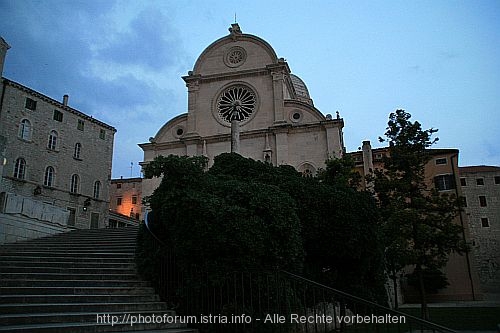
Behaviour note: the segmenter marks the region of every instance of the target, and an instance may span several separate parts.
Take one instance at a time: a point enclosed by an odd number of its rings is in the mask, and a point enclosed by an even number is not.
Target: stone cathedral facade
[[[315,107],[304,82],[290,71],[290,67],[284,59],[278,57],[272,47],[264,40],[256,36],[242,33],[238,24],[232,24],[228,35],[217,40],[207,47],[198,58],[193,69],[183,78],[186,83],[188,96],[188,110],[165,123],[154,137],[150,138],[150,142],[138,145],[144,150],[144,165],[159,155],[170,155],[207,156],[211,165],[214,157],[222,153],[231,151],[231,121],[237,121],[239,135],[238,152],[244,156],[278,165],[286,164],[293,166],[300,172],[314,174],[331,157],[340,157],[344,153],[343,132],[343,121],[338,114],[334,117],[322,113]],[[159,183],[159,179],[143,179],[143,196],[150,195]]]

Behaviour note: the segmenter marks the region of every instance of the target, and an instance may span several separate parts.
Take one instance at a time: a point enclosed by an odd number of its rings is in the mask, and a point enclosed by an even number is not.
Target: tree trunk
[[[397,275],[394,271],[392,275],[392,276],[394,292],[394,309],[398,310],[397,309],[399,308],[398,303],[398,292],[397,287],[398,289],[397,280]]]
[[[425,320],[429,320],[429,315],[426,297],[423,274],[422,266],[418,263],[415,269],[415,270],[417,274],[419,284],[419,288],[421,303],[421,317]]]

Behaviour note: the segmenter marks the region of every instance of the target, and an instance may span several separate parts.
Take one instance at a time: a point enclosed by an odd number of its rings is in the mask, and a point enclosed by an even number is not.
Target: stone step
[[[126,287],[106,286],[102,287],[96,286],[92,287],[58,286],[18,286],[12,287],[0,287],[0,295],[43,295],[47,294],[68,295],[118,295],[116,294],[125,295],[130,295],[151,294],[155,292],[153,287],[142,286],[138,287],[132,286]]]
[[[130,268],[110,268],[104,265],[100,267],[60,267],[38,266],[34,267],[12,266],[2,266],[2,273],[31,273],[35,274],[40,273],[55,273],[78,274],[83,274],[81,273],[90,274],[135,274],[135,270]]]
[[[124,317],[124,313],[116,312],[111,313],[79,312],[56,312],[56,313],[14,314],[0,315],[0,327],[6,325],[40,324],[41,323],[57,323],[80,322],[93,322],[97,324],[98,320],[101,323],[116,322],[119,317],[121,321]],[[135,319],[135,318],[139,319],[139,316],[149,316],[149,318],[155,318],[156,321],[161,320],[168,322],[163,316],[174,316],[176,312],[167,310],[162,312],[154,311],[134,311],[126,313]],[[132,318],[127,321],[131,322]]]
[[[55,294],[49,295],[0,295],[0,304],[29,304],[62,303],[119,303],[128,302],[132,300],[135,302],[152,302],[159,301],[159,296],[153,293],[154,294],[138,295],[122,295],[118,294],[112,295],[59,295]]]
[[[114,325],[110,324],[97,324],[94,322],[87,322],[83,323],[77,322],[71,323],[58,323],[36,324],[14,325],[0,328],[0,332],[10,332],[14,333],[19,332],[54,333],[65,333],[69,332],[74,333],[84,333],[107,332],[120,332],[133,330],[132,332],[136,331],[144,332],[144,330],[161,330],[160,332],[168,333],[177,332],[198,332],[194,330],[186,329],[186,325],[176,324],[137,324],[131,325],[128,323],[119,323]]]
[[[9,304],[0,304],[0,313],[5,314],[47,313],[60,312],[89,312],[98,313],[121,312],[127,313],[133,311],[152,311],[163,312],[167,310],[165,303],[161,302],[125,302],[121,303],[41,303]]]
[[[92,287],[145,287],[150,286],[150,283],[146,281],[134,279],[126,280],[108,280],[104,279],[100,280],[78,280],[70,279],[66,280],[38,279],[0,279],[0,286],[5,287],[75,287],[73,288]]]
[[[18,261],[12,260],[13,261],[6,260],[8,261],[0,261],[0,266],[3,269],[8,269],[8,267],[43,267],[49,267],[72,268],[90,268],[90,269],[103,267],[110,268],[121,268],[136,269],[135,263],[131,261],[123,262],[119,261],[115,262],[105,262],[83,261],[73,262],[75,261],[56,261],[36,260],[38,261],[30,260],[16,260]]]
[[[94,250],[99,249],[124,249],[131,250],[135,251],[136,245],[130,242],[117,243],[103,242],[100,243],[96,242],[85,242],[79,243],[71,242],[71,244],[65,244],[60,242],[54,243],[50,243],[45,243],[13,244],[2,246],[1,251],[22,251],[36,249],[68,249],[68,248],[73,250],[78,249],[84,249],[82,250],[90,249]]]
[[[110,252],[94,250],[95,251],[78,251],[66,250],[61,249],[61,250],[34,251],[29,251],[15,252],[15,256],[21,256],[44,257],[50,256],[63,257],[74,257],[76,258],[81,257],[96,258],[109,257],[113,256],[117,258],[133,258],[136,254],[133,252],[122,252],[116,251]],[[4,255],[8,256],[13,254],[13,252],[6,252],[4,253],[0,253],[0,260]]]
[[[7,279],[29,279],[34,280],[41,279],[64,280],[128,280],[137,279],[137,274],[98,274],[100,273],[91,274],[81,273],[77,274],[55,273],[14,273],[2,272],[0,275],[0,280]]]
[[[124,257],[122,256],[91,257],[81,256],[60,256],[56,255],[48,256],[45,254],[42,256],[27,255],[13,254],[0,254],[0,267],[3,267],[3,262],[12,261],[23,261],[46,262],[79,262],[83,263],[87,262],[96,263],[135,263],[135,256],[130,256],[128,255]]]

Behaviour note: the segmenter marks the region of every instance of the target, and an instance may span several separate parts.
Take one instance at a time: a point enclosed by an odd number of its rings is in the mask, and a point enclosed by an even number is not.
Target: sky
[[[500,164],[500,0],[482,0],[360,1],[356,0],[264,1],[167,0],[147,1],[95,0],[0,0],[0,34],[11,47],[7,55],[3,76],[60,101],[65,93],[69,95],[69,105],[116,128],[112,177],[139,177],[143,153],[137,144],[146,142],[170,119],[187,111],[187,90],[181,76],[187,75],[204,49],[217,39],[228,34],[228,28],[236,19],[243,32],[258,36],[270,43],[278,56],[286,59],[292,71],[305,82],[316,107],[324,114],[339,112],[345,123],[344,138],[347,151],[357,151],[363,140],[371,140],[373,148],[383,146],[377,139],[385,133],[389,114],[397,109],[404,109],[425,128],[438,128],[436,148],[456,148],[460,150],[459,166]]]

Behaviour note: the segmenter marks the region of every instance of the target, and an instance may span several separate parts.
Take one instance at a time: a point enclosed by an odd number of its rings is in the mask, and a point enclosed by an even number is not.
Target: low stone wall
[[[10,193],[2,192],[0,195],[0,244],[10,243],[30,239],[41,237],[71,230],[72,229],[67,227],[69,212],[55,206],[46,203]]]

